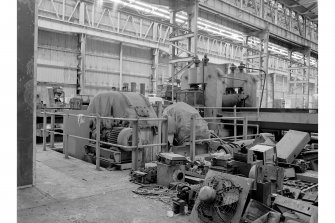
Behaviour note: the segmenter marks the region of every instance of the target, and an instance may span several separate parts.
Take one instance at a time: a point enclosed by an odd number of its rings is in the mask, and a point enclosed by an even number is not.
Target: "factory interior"
[[[318,0],[26,0],[17,2],[17,183],[17,223],[161,223],[317,223],[319,218],[318,158],[319,107],[318,50]]]

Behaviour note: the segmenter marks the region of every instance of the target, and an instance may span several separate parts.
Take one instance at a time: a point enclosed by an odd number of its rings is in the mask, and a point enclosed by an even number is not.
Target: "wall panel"
[[[75,95],[77,78],[78,57],[80,54],[80,49],[77,35],[73,35],[69,34],[52,32],[44,30],[39,30],[38,55],[38,64],[37,71],[38,91],[43,99],[47,97],[46,87],[51,86],[62,86],[65,92],[67,100]],[[87,36],[86,40],[85,59],[84,90],[81,94],[88,95],[94,95],[100,92],[109,91],[114,87],[119,88],[120,68],[120,42],[105,41]],[[123,82],[126,83],[136,82],[138,86],[138,92],[140,83],[145,83],[147,92],[150,88],[150,78],[152,74],[152,65],[153,61],[152,49],[127,45],[123,44]],[[167,66],[164,75],[167,76]]]
[[[61,33],[52,32],[43,30],[39,30],[38,47],[37,72],[37,91],[41,96],[42,100],[46,100],[47,94],[46,87],[53,86],[62,86],[67,100],[75,95],[76,84],[77,74],[77,65],[78,63],[77,56],[79,52],[78,47],[78,39],[77,35],[73,35]]]
[[[98,92],[107,91],[112,89],[112,87],[118,87],[119,81],[119,75],[120,69],[119,64],[120,44],[116,42],[110,42],[89,38],[88,36],[86,44],[86,53],[85,80],[84,78],[85,89],[84,94],[93,95],[97,94]]]

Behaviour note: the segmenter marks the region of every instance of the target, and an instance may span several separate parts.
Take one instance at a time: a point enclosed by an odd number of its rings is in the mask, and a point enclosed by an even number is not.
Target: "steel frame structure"
[[[78,66],[78,94],[84,85],[85,65],[84,51],[85,47],[85,38],[88,36],[95,38],[102,39],[106,41],[111,40],[148,47],[153,49],[153,64],[152,85],[151,89],[155,90],[157,83],[156,67],[159,50],[171,54],[173,49],[177,52],[175,56],[179,56],[183,53],[189,56],[208,54],[213,62],[220,61],[233,62],[237,63],[241,61],[251,67],[260,68],[260,66],[268,66],[268,72],[286,76],[294,76],[297,82],[299,75],[294,75],[293,72],[287,72],[293,67],[297,68],[305,66],[309,67],[304,79],[305,83],[316,83],[316,77],[308,72],[309,71],[316,73],[317,68],[294,60],[273,54],[268,51],[264,54],[264,47],[260,46],[253,46],[246,40],[243,44],[229,40],[213,36],[199,30],[194,31],[197,27],[193,25],[193,27],[187,24],[170,23],[156,17],[152,16],[143,15],[130,10],[121,9],[113,4],[105,4],[98,6],[92,1],[88,0],[39,0],[38,5],[38,24],[40,29],[78,34],[80,39]],[[203,16],[204,7],[204,1],[199,2],[195,1],[198,5],[198,16],[192,17],[195,22],[198,17]],[[207,5],[228,4],[233,7],[232,3],[216,0],[207,0]],[[304,44],[311,44],[309,51],[306,55],[310,55],[313,50],[313,40],[300,37]],[[267,21],[268,38],[264,42],[269,42],[274,34],[271,30],[272,24]],[[215,14],[215,22],[223,16],[220,14]],[[171,62],[190,61],[189,57],[183,59]],[[268,58],[268,62],[260,62],[261,57]],[[258,35],[253,32],[248,32],[247,36]],[[178,30],[178,36],[172,36],[170,35]],[[301,47],[293,50],[297,51],[301,51]],[[242,5],[243,11],[248,9]],[[307,34],[309,28],[304,28]],[[293,44],[299,46],[299,41]],[[195,4],[189,7],[197,7]],[[257,32],[261,32],[265,29],[263,29]],[[193,49],[189,47],[193,45]],[[266,6],[264,10],[266,13]]]
[[[289,8],[279,7],[280,3],[278,1],[252,0],[245,2],[242,0],[202,0],[202,4],[200,4],[200,9],[199,16],[218,23],[227,25],[229,27],[246,32],[246,30],[260,30],[268,26],[271,38],[299,47],[310,46],[313,52],[317,53],[318,44],[317,43],[317,27],[312,27],[311,20],[307,18],[301,19],[300,15]],[[239,27],[236,25],[227,23],[227,19],[240,24]]]

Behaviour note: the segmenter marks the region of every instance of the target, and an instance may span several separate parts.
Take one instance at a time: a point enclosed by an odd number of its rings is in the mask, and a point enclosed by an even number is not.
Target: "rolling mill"
[[[17,1],[17,13],[8,13],[17,17],[17,98],[17,141],[17,184],[14,206],[10,204],[6,187],[3,199],[7,207],[15,207],[17,223],[171,223],[303,223],[334,222],[335,218],[331,210],[331,183],[323,184],[325,169],[326,161],[322,161],[319,174],[319,130],[322,135],[320,144],[323,150],[328,146],[326,158],[332,158],[331,142],[326,146],[324,132],[319,126],[320,118],[327,118],[326,125],[331,135],[331,115],[319,115],[319,71],[323,72],[319,64],[319,5],[317,0],[36,0]],[[326,110],[331,112],[331,100],[326,100],[328,106]],[[5,137],[12,131],[4,125]],[[7,59],[9,46],[6,42],[4,50]],[[332,89],[329,84],[321,90]],[[1,215],[3,222],[11,222]],[[6,165],[5,171],[13,169]],[[9,21],[10,16],[2,21]]]

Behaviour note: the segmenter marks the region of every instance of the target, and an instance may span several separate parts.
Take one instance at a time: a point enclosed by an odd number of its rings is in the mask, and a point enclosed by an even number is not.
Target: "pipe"
[[[205,84],[204,80],[205,74],[204,76],[205,70],[205,65],[206,67],[209,60],[207,57],[207,54],[205,54],[203,59],[202,60],[203,64],[202,68],[203,66],[203,70],[202,74],[203,72],[202,77],[203,75],[202,83],[203,99],[203,105],[206,106],[205,103]]]
[[[264,80],[262,90],[260,102],[259,108],[261,108],[262,101],[263,97],[264,89],[267,75],[266,71],[262,70],[263,69],[252,68],[248,68],[244,65],[246,64],[241,63],[238,67],[240,69],[244,69],[244,68],[253,70],[257,70],[263,72],[264,74]]]
[[[264,91],[264,89],[266,81],[266,76],[267,76],[265,71],[263,70],[259,70],[264,72],[264,80],[262,90],[260,102],[259,108],[261,108],[262,102]]]

